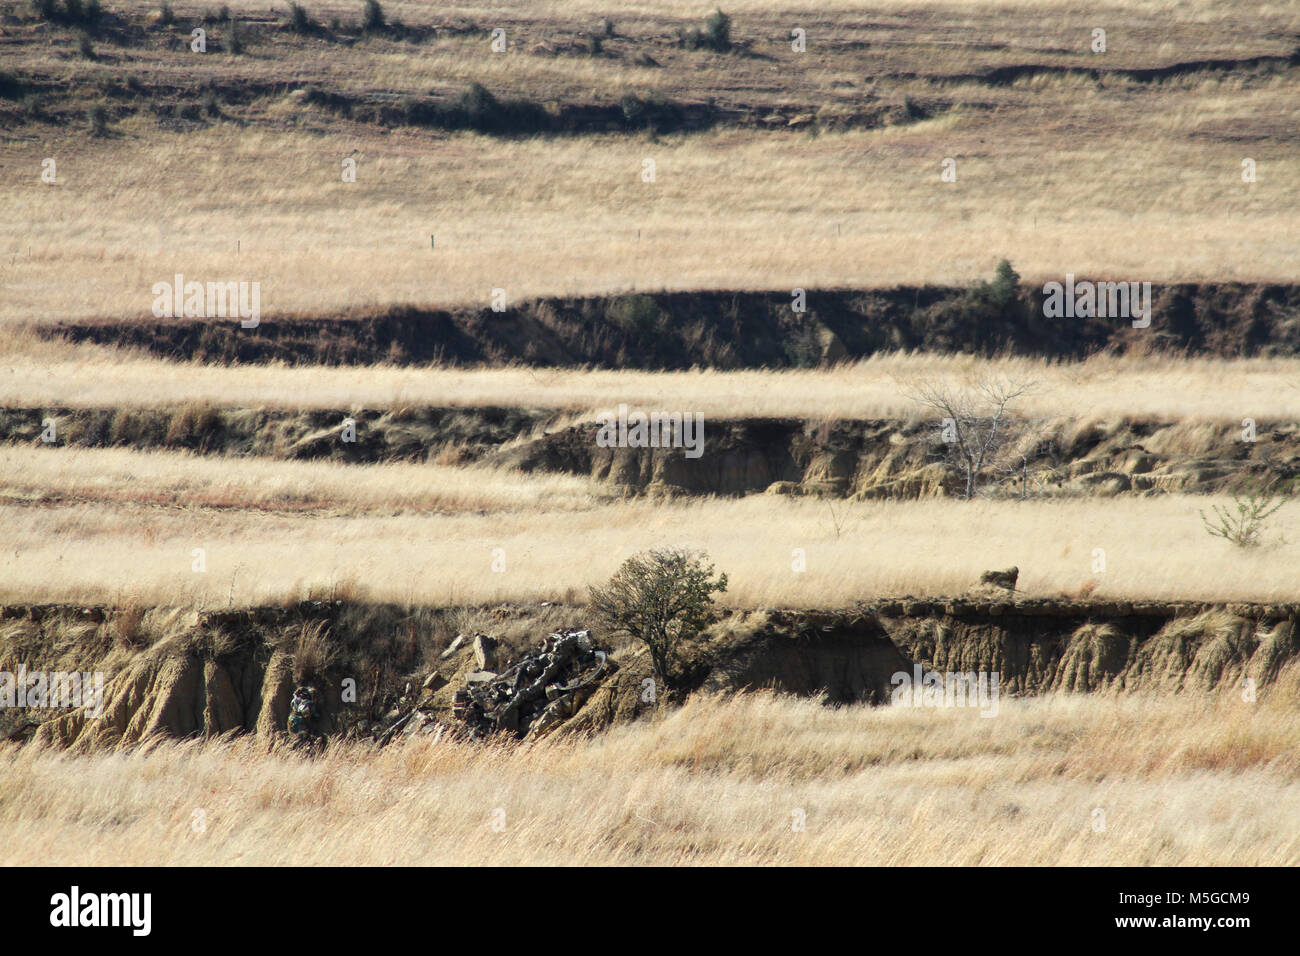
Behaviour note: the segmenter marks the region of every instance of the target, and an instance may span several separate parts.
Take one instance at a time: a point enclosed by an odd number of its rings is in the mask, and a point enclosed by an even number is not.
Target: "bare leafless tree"
[[[969,500],[980,494],[987,476],[993,473],[1006,474],[1009,464],[1014,470],[1014,459],[1017,452],[1024,456],[1021,466],[1027,473],[1028,453],[1022,441],[1030,431],[1030,423],[1012,414],[1011,408],[1014,402],[1033,389],[1035,381],[985,378],[965,387],[925,382],[904,386],[906,396],[939,415],[937,455],[957,472],[962,482],[962,498]]]

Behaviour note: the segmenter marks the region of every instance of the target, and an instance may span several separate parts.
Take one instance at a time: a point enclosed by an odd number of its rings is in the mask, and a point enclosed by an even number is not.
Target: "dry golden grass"
[[[1003,701],[997,718],[980,718],[974,709],[822,708],[816,702],[763,695],[694,699],[656,722],[623,726],[591,741],[557,741],[519,747],[421,741],[374,752],[339,744],[315,761],[275,751],[258,742],[165,743],[128,753],[74,757],[11,747],[0,750],[0,835],[10,864],[122,865],[683,864],[869,865],[1296,865],[1300,856],[1294,821],[1300,813],[1300,727],[1293,718],[1294,701],[1245,704],[1235,700],[1072,698]]]
[[[624,136],[504,141],[471,135],[365,134],[329,139],[302,133],[216,127],[182,134],[157,129],[142,118],[123,125],[123,137],[58,148],[60,186],[42,186],[38,176],[51,145],[25,142],[7,149],[6,166],[32,173],[0,182],[0,199],[11,212],[0,224],[0,256],[10,293],[0,304],[0,322],[149,317],[153,284],[181,272],[190,279],[259,281],[264,322],[293,311],[325,312],[387,304],[487,305],[496,287],[514,302],[537,296],[655,289],[873,287],[904,283],[966,283],[1008,256],[1029,282],[1073,274],[1144,280],[1294,280],[1297,257],[1295,180],[1300,174],[1296,153],[1271,144],[1222,146],[1187,138],[1200,120],[1190,113],[1176,136],[1148,121],[1111,137],[1075,139],[1069,116],[1037,118],[1039,133],[988,130],[979,118],[955,114],[905,127],[831,135],[727,131],[653,142]],[[1241,94],[1244,108],[1295,121],[1295,93],[1279,83]],[[361,150],[356,184],[339,182],[340,160],[355,148]],[[1249,155],[1261,164],[1258,183],[1240,182],[1241,159]],[[959,183],[940,183],[940,161],[959,157]],[[642,160],[656,160],[656,183],[641,182]],[[1008,145],[993,153],[979,142],[988,135]],[[1122,235],[1142,235],[1141,243],[1116,242]]]
[[[18,73],[56,77],[78,97],[75,124],[102,88],[133,75],[193,106],[203,85],[258,91],[222,108],[232,120],[183,129],[162,126],[144,110],[99,139],[65,125],[31,122],[5,132],[0,232],[1,321],[148,316],[153,283],[173,276],[259,281],[267,315],[397,303],[475,304],[500,287],[512,297],[666,288],[778,288],[970,281],[1006,255],[1031,282],[1070,273],[1156,280],[1294,280],[1297,258],[1296,70],[1211,72],[1147,83],[1119,77],[1040,75],[999,87],[946,78],[998,65],[1033,63],[1105,69],[1289,53],[1300,19],[1291,5],[1148,2],[1089,9],[1086,21],[1066,0],[975,0],[944,5],[898,0],[866,12],[852,3],[792,9],[768,0],[731,4],[736,38],[753,45],[753,55],[683,51],[672,44],[677,28],[701,21],[709,5],[533,1],[509,6],[389,3],[388,14],[410,23],[454,26],[420,46],[375,37],[349,46],[271,29],[246,56],[196,55],[155,40],[113,50],[98,61],[79,59],[69,32],[16,30],[6,53]],[[507,140],[368,125],[264,93],[306,83],[358,95],[455,94],[472,81],[547,103],[617,103],[626,93],[703,101],[759,118],[775,107],[814,111],[827,121],[913,99],[933,105],[933,118],[866,131],[821,134],[739,127],[690,136],[601,135]],[[606,15],[619,26],[618,56],[595,58],[570,51]],[[359,17],[354,0],[308,3],[317,19]],[[1093,21],[1107,23],[1112,38],[1105,57],[1086,52]],[[492,24],[508,26],[514,46],[502,56],[486,51]],[[809,53],[791,52],[788,35],[796,19],[810,30]],[[58,160],[58,185],[40,182],[41,160]],[[340,161],[357,156],[357,183],[341,183]],[[657,70],[634,65],[634,55],[650,50],[664,62]],[[958,182],[940,182],[940,162],[958,159]],[[206,1],[174,4],[183,19],[209,10]],[[234,4],[232,9],[266,21],[263,3]],[[1241,182],[1241,161],[1259,162],[1258,182]],[[658,164],[653,185],[640,179],[646,157]]]
[[[356,94],[454,94],[473,81],[545,102],[616,103],[627,93],[700,101],[755,114],[793,104],[829,120],[911,98],[937,104],[934,119],[860,132],[826,134],[738,128],[684,137],[609,135],[508,140],[369,126],[262,94],[224,108],[235,121],[180,131],[138,114],[97,140],[71,129],[28,124],[4,138],[6,175],[1,183],[0,268],[11,294],[0,303],[0,321],[148,315],[153,283],[173,276],[260,281],[267,315],[391,303],[482,304],[498,286],[512,298],[659,288],[770,288],[970,281],[1006,255],[1033,282],[1070,272],[1142,279],[1294,280],[1297,158],[1295,74],[1209,73],[1154,83],[1040,75],[1003,87],[921,78],[1019,62],[1113,68],[1288,52],[1300,15],[1283,4],[1142,3],[1088,12],[1111,25],[1111,48],[1104,58],[1087,53],[1088,34],[1064,0],[946,4],[940,17],[928,3],[892,2],[866,16],[853,4],[797,11],[763,0],[733,5],[734,33],[757,54],[724,56],[676,49],[671,38],[708,11],[697,4],[561,4],[545,0],[510,6],[387,4],[389,16],[462,28],[418,46],[376,38],[350,46],[272,33],[246,56],[195,55],[152,42],[120,49],[94,63],[76,57],[66,31],[15,34],[10,61],[22,73],[59,76],[84,97],[131,74],[168,89],[306,84]],[[619,56],[601,58],[536,50],[577,43],[607,15],[619,26]],[[326,0],[308,5],[318,19],[358,17],[358,3]],[[514,45],[504,56],[486,52],[486,29],[507,25]],[[787,35],[796,18],[810,30],[810,53],[792,53]],[[59,184],[40,183],[41,160],[58,160]],[[340,160],[357,156],[357,183],[340,182]],[[648,49],[664,62],[660,70],[635,66],[633,56]],[[939,181],[944,157],[958,159],[958,182]],[[1259,162],[1258,183],[1241,183],[1241,160]],[[265,19],[264,5],[235,3],[234,10]],[[182,18],[208,10],[198,2],[174,5]],[[646,157],[658,164],[653,185],[640,180]]]
[[[699,0],[516,0],[509,7],[512,18],[549,20],[575,14],[597,17],[625,12],[691,18],[702,17]],[[1195,22],[1215,22],[1232,18],[1233,12],[1247,10],[1258,15],[1296,15],[1288,3],[1248,0],[1228,10],[1216,0],[1130,0],[1117,4],[1097,4],[1096,11],[1156,17],[1173,14],[1187,16]],[[478,2],[441,2],[434,6],[422,0],[389,0],[383,4],[385,11],[412,24],[435,22],[440,18],[481,17],[502,13],[500,6]],[[736,0],[727,6],[734,13],[779,15],[793,12],[861,14],[864,6],[855,0],[831,0],[825,3],[790,3],[783,0]],[[947,0],[942,5],[945,11],[960,14],[990,10],[1053,14],[1076,7],[1074,0]],[[332,15],[357,16],[358,10],[354,0],[313,0],[306,6],[321,20]],[[888,0],[881,9],[933,11],[936,5],[932,0]],[[235,12],[264,15],[268,8],[263,0],[235,0],[227,5]],[[178,14],[194,16],[208,9],[203,0],[173,0],[172,5]]]
[[[902,594],[959,594],[969,589],[986,569],[1017,565],[1025,596],[1087,593],[1110,598],[1287,601],[1295,599],[1296,542],[1300,540],[1300,507],[1286,506],[1267,523],[1264,547],[1243,551],[1205,533],[1197,511],[1229,502],[1212,496],[971,502],[953,500],[832,502],[762,494],[741,499],[630,500],[584,507],[568,497],[566,509],[354,514],[191,507],[183,494],[167,495],[168,480],[153,479],[143,500],[130,500],[129,485],[118,485],[121,498],[50,504],[0,503],[5,539],[0,555],[0,601],[58,600],[111,602],[125,590],[150,603],[216,606],[274,603],[353,581],[358,597],[447,606],[507,600],[554,600],[607,579],[627,557],[646,548],[679,545],[706,550],[732,583],[724,602],[741,607],[829,607]],[[357,468],[354,488],[339,492],[342,501],[383,500],[383,481],[367,490],[367,468]],[[522,501],[542,496],[551,479],[541,479],[537,492],[521,492]],[[204,549],[205,572],[193,571],[194,549]],[[1095,572],[1096,548],[1104,551],[1105,570]],[[800,548],[807,570],[794,571]]]
[[[140,452],[123,449],[64,449],[53,455],[40,447],[0,445],[0,501],[65,501],[136,504],[144,506],[262,510],[290,513],[308,511],[338,514],[502,510],[562,511],[589,508],[602,498],[598,489],[585,478],[558,474],[527,476],[490,468],[393,463],[358,466],[329,462],[306,462],[203,456],[174,452]]]
[[[582,371],[523,367],[491,369],[356,367],[211,366],[166,362],[117,350],[37,341],[28,336],[0,345],[0,401],[12,406],[127,407],[178,406],[196,402],[228,407],[326,408],[399,408],[418,405],[468,407],[497,406],[557,409],[585,415],[624,403],[650,410],[696,411],[709,418],[780,417],[865,419],[914,416],[920,408],[904,394],[907,383],[924,382],[962,386],[983,378],[1005,377],[1037,383],[1016,408],[1026,415],[1090,419],[1151,418],[1238,424],[1246,416],[1263,423],[1300,417],[1300,359],[1233,360],[1125,357],[1097,357],[1081,362],[1057,362],[1019,357],[988,360],[965,356],[887,354],[826,370],[648,372],[633,370]]]
[[[68,31],[6,30],[6,68],[66,89],[64,121],[0,124],[0,203],[0,401],[7,406],[329,408],[502,405],[553,408],[578,418],[620,403],[707,416],[892,417],[916,414],[900,382],[963,383],[988,374],[1038,380],[1021,411],[1053,419],[1178,418],[1189,428],[1161,439],[1191,445],[1248,416],[1264,423],[1300,417],[1300,360],[1095,359],[1081,363],[891,355],[826,371],[655,374],[519,369],[205,367],[13,335],[20,323],[149,317],[153,283],[173,277],[260,282],[264,318],[401,304],[484,305],[495,287],[510,298],[652,289],[882,287],[898,283],[968,283],[1007,256],[1030,283],[1073,274],[1135,279],[1294,281],[1300,259],[1296,71],[1201,74],[1154,83],[1042,74],[1002,87],[921,77],[1017,63],[1128,67],[1289,52],[1300,25],[1294,4],[1151,0],[1085,9],[1070,0],[893,0],[876,8],[734,0],[734,33],[757,57],[672,50],[672,32],[708,12],[693,0],[526,0],[500,5],[388,1],[389,17],[479,29],[412,46],[373,37],[352,47],[267,33],[243,56],[191,56],[152,40],[83,62]],[[510,747],[423,740],[377,752],[339,743],[313,761],[254,740],[155,743],[132,752],[78,757],[0,744],[0,843],[9,864],[874,864],[1295,865],[1300,862],[1300,698],[1294,666],[1259,705],[1225,697],[1004,699],[993,720],[966,709],[838,708],[764,694],[706,698],[592,739]],[[1294,600],[1300,509],[1287,505],[1268,525],[1265,547],[1243,552],[1207,535],[1196,512],[1217,499],[1185,496],[1017,502],[851,502],[780,498],[609,501],[589,480],[431,465],[350,466],[105,450],[0,446],[0,601],[117,601],[117,656],[129,654],[151,605],[244,605],[324,594],[441,605],[580,597],[634,552],[668,543],[704,549],[731,579],[730,605],[832,607],[881,596],[962,593],[988,568],[1017,564],[1026,596]],[[625,93],[704,101],[757,117],[773,107],[818,111],[821,126],[908,98],[935,107],[934,118],[855,133],[730,128],[689,136],[602,135],[513,140],[366,125],[262,91],[223,106],[228,119],[181,128],[140,113],[93,140],[74,126],[101,89],[134,74],[177,106],[204,84],[263,91],[308,83],[355,96],[453,94],[472,81],[549,103],[614,103]],[[620,29],[610,57],[573,56],[570,47],[607,15]],[[307,0],[316,18],[358,16],[357,0]],[[1082,53],[1093,24],[1111,33],[1105,62]],[[511,52],[487,56],[483,29],[509,27]],[[787,35],[806,24],[813,54],[791,57]],[[208,10],[207,0],[174,0],[181,18]],[[46,156],[58,159],[58,185],[38,180]],[[340,160],[357,157],[358,182],[340,182]],[[299,655],[323,654],[317,634],[303,632]],[[958,183],[939,181],[944,157],[958,159]],[[1259,182],[1241,183],[1243,158],[1259,161]],[[234,1],[233,10],[265,18],[266,3]],[[656,70],[632,64],[646,50],[664,63]]]
[[[444,28],[416,45],[379,34],[347,46],[324,38],[300,38],[272,25],[288,12],[256,3],[227,5],[245,22],[245,56],[221,55],[224,25],[209,23],[210,53],[192,57],[175,46],[149,42],[117,50],[102,63],[72,57],[68,37],[55,31],[9,45],[8,56],[19,67],[52,67],[74,77],[101,77],[126,63],[141,76],[183,72],[200,83],[238,80],[311,82],[346,91],[441,92],[470,80],[545,101],[616,100],[622,92],[660,91],[673,97],[752,106],[799,102],[836,109],[878,89],[871,84],[909,71],[958,75],[986,66],[1029,62],[1116,68],[1288,52],[1287,38],[1300,16],[1284,5],[1246,1],[1230,10],[1159,4],[1090,8],[1086,29],[1058,3],[946,3],[940,17],[929,2],[887,3],[865,15],[855,4],[787,6],[759,3],[729,5],[733,38],[753,55],[720,56],[709,51],[682,51],[675,42],[678,29],[701,25],[708,4],[513,3],[508,6],[385,3],[387,14],[412,26]],[[337,17],[344,32],[354,34],[361,7],[353,0],[323,0],[304,5],[321,24]],[[1091,23],[1106,22],[1115,37],[1103,60],[1088,51]],[[617,27],[600,57],[586,54],[584,37],[602,31],[605,17]],[[181,25],[214,9],[201,2],[172,4]],[[503,55],[488,52],[489,30],[506,28],[510,47]],[[808,32],[809,50],[801,55],[790,50],[789,30],[797,24]],[[636,64],[637,54],[651,54],[661,66],[649,68]]]

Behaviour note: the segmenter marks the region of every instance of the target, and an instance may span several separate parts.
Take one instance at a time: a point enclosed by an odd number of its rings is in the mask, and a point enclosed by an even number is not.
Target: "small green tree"
[[[304,34],[313,32],[317,26],[315,22],[305,7],[295,2],[289,2],[290,19],[289,26],[295,33]]]
[[[703,30],[696,28],[680,31],[679,38],[681,45],[689,49],[707,48],[719,52],[728,52],[731,48],[730,30],[731,26],[731,18],[719,9],[706,18]]]
[[[672,686],[676,679],[678,652],[683,642],[697,637],[714,619],[713,593],[727,590],[727,576],[723,573],[715,579],[713,565],[704,563],[706,556],[679,549],[664,549],[644,552],[627,559],[606,585],[591,589],[590,607],[598,621],[614,632],[625,632],[646,645],[656,673],[665,686]]]
[[[1004,313],[1020,304],[1021,297],[1020,286],[1020,277],[1008,259],[1002,259],[997,267],[994,279],[990,282],[979,281],[968,294],[972,304],[980,305],[998,312]]]
[[[386,27],[386,19],[381,4],[376,0],[366,0],[364,7],[363,28],[366,32],[383,31]]]
[[[88,108],[87,117],[91,135],[97,137],[107,134],[108,112],[103,104],[93,104]]]
[[[731,48],[730,32],[731,18],[718,8],[706,19],[703,37],[706,45],[719,52],[725,52]]]
[[[1212,519],[1203,510],[1199,512],[1207,532],[1212,535],[1224,538],[1239,547],[1247,548],[1259,545],[1263,522],[1285,504],[1288,496],[1275,490],[1264,492],[1252,490],[1243,495],[1233,494],[1234,509],[1219,505],[1212,505]]]

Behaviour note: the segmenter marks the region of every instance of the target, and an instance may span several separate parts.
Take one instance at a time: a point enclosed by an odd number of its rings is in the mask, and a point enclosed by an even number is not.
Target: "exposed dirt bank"
[[[581,619],[580,608],[504,606],[467,611],[313,602],[291,607],[222,611],[52,606],[11,606],[0,609],[0,670],[106,672],[102,714],[15,708],[2,713],[9,738],[85,750],[135,744],[157,735],[183,737],[247,732],[271,737],[284,731],[294,685],[311,682],[321,693],[320,732],[332,737],[358,736],[431,688],[444,696],[434,703],[450,712],[453,695],[445,689],[476,666],[467,646],[443,656],[451,632],[470,615],[502,633],[502,660],[554,627]],[[765,687],[840,703],[889,701],[900,675],[926,671],[997,673],[1000,693],[1214,691],[1265,695],[1279,680],[1294,680],[1300,604],[1113,603],[907,598],[844,612],[791,611],[729,612],[710,630],[710,639],[691,649],[683,688],[728,692]],[[615,646],[616,673],[565,723],[564,732],[590,732],[660,707],[674,695],[645,694],[652,673],[640,649]]]
[[[238,320],[163,320],[132,318],[117,322],[67,323],[37,327],[37,333],[82,342],[131,346],[170,359],[217,362],[348,365],[386,362],[402,365],[431,363],[495,366],[514,363],[556,367],[634,368],[655,370],[711,367],[720,369],[810,367],[896,350],[1031,355],[1075,360],[1097,352],[1162,351],[1224,357],[1300,354],[1300,285],[1204,284],[1152,285],[1150,327],[1134,328],[1128,318],[1045,318],[1041,287],[1023,287],[1015,301],[999,300],[958,288],[906,287],[884,290],[807,290],[805,312],[792,311],[792,291],[760,292],[709,291],[530,301],[498,313],[490,309],[446,311],[406,307],[353,315],[264,317],[256,328],[243,329]],[[1138,275],[1112,278],[1139,281]]]
[[[39,445],[46,419],[57,421],[55,446],[183,450],[212,455],[255,456],[286,460],[326,460],[362,464],[393,461],[488,464],[498,467],[589,476],[615,495],[739,495],[755,493],[905,499],[957,492],[959,475],[938,462],[944,450],[934,421],[754,419],[706,420],[701,454],[688,458],[687,448],[615,448],[598,445],[598,422],[569,425],[560,411],[522,408],[435,408],[299,411],[185,406],[172,409],[13,408],[0,410],[0,441]],[[988,469],[987,484],[995,493],[1016,496],[1157,494],[1171,492],[1214,493],[1282,483],[1300,476],[1300,426],[1287,422],[1256,422],[1255,441],[1244,441],[1238,425],[1121,420],[1095,423],[1064,421],[1035,423],[1023,456]],[[356,421],[355,441],[342,441],[341,425],[349,417]]]

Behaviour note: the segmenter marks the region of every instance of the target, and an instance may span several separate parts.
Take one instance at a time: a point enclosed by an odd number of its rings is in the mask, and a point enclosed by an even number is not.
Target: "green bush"
[[[101,104],[94,104],[89,107],[87,114],[87,118],[90,131],[93,136],[102,136],[107,132],[108,116],[108,112],[105,106]]]
[[[1207,533],[1224,539],[1241,548],[1252,548],[1259,545],[1264,522],[1288,501],[1289,490],[1266,490],[1250,489],[1243,495],[1233,494],[1233,509],[1217,505],[1212,506],[1212,518],[1203,511],[1199,512]]]
[[[1020,277],[1007,259],[1003,259],[999,264],[992,282],[978,282],[972,292],[974,297],[1001,312],[1005,312],[1020,301]]]
[[[643,337],[652,335],[658,330],[663,318],[663,314],[655,300],[648,295],[640,294],[632,294],[619,297],[610,305],[607,315],[611,323],[628,334]]]
[[[367,32],[383,31],[386,27],[386,20],[381,4],[376,0],[365,0],[363,19],[363,29]]]
[[[525,100],[499,100],[481,84],[473,83],[461,96],[450,102],[432,103],[410,97],[403,98],[401,105],[405,121],[412,125],[428,126],[450,130],[468,129],[486,133],[507,134],[521,134],[545,131],[553,125],[551,115],[541,105]]]
[[[308,34],[317,29],[317,25],[308,12],[303,6],[297,3],[289,2],[290,16],[289,26],[295,32],[301,34]]]
[[[0,98],[12,100],[18,100],[24,95],[24,88],[22,83],[16,75],[7,71],[0,71]]]
[[[974,347],[977,339],[985,339],[985,346],[998,337],[993,332],[1023,326],[1029,319],[1029,303],[1019,287],[1019,277],[1008,261],[1002,260],[992,282],[979,281],[962,293],[936,302],[922,310],[917,316],[918,333],[923,335],[939,350],[967,350]]]
[[[720,51],[725,51],[731,48],[730,34],[731,18],[718,9],[706,19],[704,37],[706,45],[713,49]]]
[[[732,47],[730,36],[731,18],[719,9],[706,18],[703,30],[697,28],[680,32],[679,38],[682,45],[689,49],[707,48],[719,52],[728,52]]]
[[[803,323],[787,339],[783,346],[787,358],[791,365],[797,368],[815,368],[821,365],[823,349],[817,330],[811,323]]]
[[[682,644],[699,636],[715,617],[713,593],[727,591],[727,574],[713,578],[714,567],[704,563],[704,556],[677,549],[646,551],[626,560],[605,586],[591,588],[590,607],[595,618],[614,633],[627,633],[647,646],[656,673],[666,686],[673,687],[678,676],[678,656]]]

